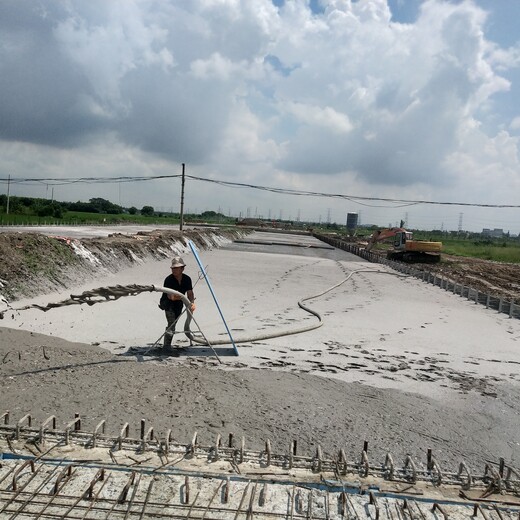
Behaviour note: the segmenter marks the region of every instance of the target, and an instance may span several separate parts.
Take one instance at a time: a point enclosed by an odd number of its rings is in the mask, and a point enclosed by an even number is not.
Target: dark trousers
[[[166,310],[165,313],[167,324],[166,331],[164,337],[164,341],[163,345],[166,347],[171,345],[173,337],[175,330],[175,326],[174,324],[177,320],[181,313],[177,313],[174,311]]]

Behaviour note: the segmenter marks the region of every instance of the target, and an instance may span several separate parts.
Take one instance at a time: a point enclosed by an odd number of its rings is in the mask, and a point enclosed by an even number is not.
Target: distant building
[[[503,229],[499,228],[490,229],[488,228],[483,228],[482,233],[482,235],[495,238],[501,238],[505,235]]]
[[[346,224],[347,232],[349,236],[354,236],[356,233],[356,231],[358,223],[358,214],[356,213],[347,213],[347,219]]]

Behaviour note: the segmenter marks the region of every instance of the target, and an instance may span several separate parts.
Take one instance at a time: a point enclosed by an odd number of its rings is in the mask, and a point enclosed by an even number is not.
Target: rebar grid
[[[483,486],[494,491],[520,493],[520,474],[501,459],[497,468],[490,464],[485,464],[483,474],[473,475],[464,462],[460,463],[457,471],[443,471],[430,450],[427,451],[426,466],[419,468],[411,457],[406,457],[403,466],[397,467],[391,454],[387,454],[383,464],[372,464],[368,455],[368,441],[364,442],[359,461],[348,461],[342,448],[334,458],[325,458],[319,444],[313,456],[297,455],[297,441],[292,441],[286,454],[273,453],[270,440],[266,439],[264,451],[247,450],[245,438],[241,438],[240,446],[236,446],[235,438],[231,432],[225,446],[220,433],[212,446],[199,445],[197,431],[188,444],[173,443],[171,429],[162,437],[155,436],[154,427],[148,427],[144,419],[139,423],[140,438],[130,437],[130,427],[127,422],[121,429],[118,437],[105,434],[106,420],[100,421],[92,432],[81,430],[82,422],[79,413],[67,423],[64,430],[56,429],[56,416],[51,416],[38,425],[34,425],[30,413],[13,423],[10,412],[0,414],[0,441],[3,437],[12,446],[12,441],[23,442],[27,446],[32,444],[38,451],[36,455],[44,453],[47,447],[76,445],[85,448],[107,448],[112,456],[119,451],[132,451],[139,454],[152,453],[167,461],[155,471],[166,471],[181,460],[196,459],[209,463],[219,461],[229,463],[239,473],[239,466],[245,462],[264,468],[274,468],[280,470],[304,470],[316,474],[331,474],[331,481],[340,481],[349,476],[360,478],[374,478],[386,481],[423,482],[436,486],[445,485],[455,485],[464,490]],[[171,462],[168,457],[177,457]]]
[[[430,500],[424,497],[398,497],[386,495],[375,490],[366,490],[364,494],[353,494],[346,491],[292,484],[270,483],[254,480],[232,483],[226,478],[197,478],[186,476],[153,475],[144,473],[100,470],[92,477],[92,468],[71,465],[59,467],[40,462],[32,466],[20,461],[9,461],[8,465],[3,465],[0,477],[0,519],[98,519],[185,518],[213,520],[224,519],[324,519],[425,520],[470,519],[481,516],[486,520],[518,520],[520,504],[464,502],[453,500]],[[16,471],[19,482],[17,489],[13,490],[12,479]]]

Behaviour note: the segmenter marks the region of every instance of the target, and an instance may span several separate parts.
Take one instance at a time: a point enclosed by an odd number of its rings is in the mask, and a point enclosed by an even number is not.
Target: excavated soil
[[[367,384],[347,382],[296,371],[292,373],[268,369],[219,370],[190,358],[179,364],[142,360],[114,354],[96,346],[69,342],[59,338],[26,331],[0,327],[0,413],[9,409],[17,420],[30,412],[35,422],[57,414],[62,428],[77,413],[81,414],[86,429],[94,428],[101,418],[107,419],[109,432],[116,435],[125,421],[131,424],[131,434],[138,435],[139,420],[146,419],[160,433],[172,427],[175,441],[188,443],[197,430],[203,444],[211,445],[218,435],[232,432],[238,437],[245,435],[247,448],[261,449],[270,438],[275,452],[287,451],[290,442],[297,439],[303,453],[313,454],[318,444],[331,456],[346,445],[348,459],[358,459],[365,440],[369,441],[369,457],[383,463],[386,452],[392,452],[400,462],[408,454],[424,464],[427,449],[432,449],[443,467],[455,471],[463,458],[477,473],[483,472],[483,462],[496,462],[501,457],[517,465],[520,442],[517,431],[520,408],[520,389],[515,382],[504,377],[496,380],[492,395],[484,392],[448,392],[449,399],[440,400],[391,388],[376,388]],[[26,233],[0,235],[0,293],[10,299],[70,286],[103,270],[114,272],[148,259],[169,258],[182,237],[176,232],[151,232],[131,236],[113,235],[106,238],[75,241]],[[482,261],[449,258],[438,266],[426,266],[475,287],[488,287],[520,300],[519,267]],[[218,239],[209,232],[194,231],[183,234],[203,249],[218,246]],[[98,263],[88,256],[88,251],[95,253]],[[431,325],[433,318],[420,329]]]
[[[148,259],[161,259],[168,258],[175,254],[179,245],[185,247],[188,239],[193,241],[199,248],[206,249],[218,246],[223,239],[232,239],[243,235],[244,231],[226,230],[219,230],[218,234],[210,230],[173,231],[155,230],[148,232],[139,232],[133,235],[114,233],[107,237],[75,239],[59,236],[48,236],[36,233],[0,233],[0,294],[10,301],[36,294],[42,294],[80,284],[103,271],[114,273]]]
[[[473,287],[481,292],[497,297],[520,302],[520,264],[513,264],[500,262],[496,262],[473,258],[461,257],[443,254],[442,262],[438,264],[427,265],[423,268],[431,271],[451,280],[455,283]]]

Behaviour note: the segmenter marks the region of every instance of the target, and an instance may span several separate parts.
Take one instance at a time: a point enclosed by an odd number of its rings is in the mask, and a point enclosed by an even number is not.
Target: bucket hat
[[[186,264],[184,263],[183,259],[179,256],[172,258],[171,266],[172,268],[175,267],[185,267]]]

